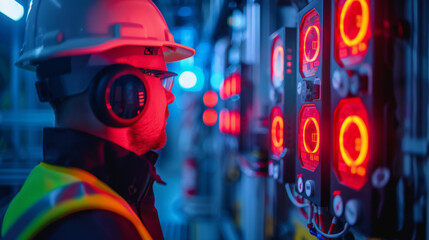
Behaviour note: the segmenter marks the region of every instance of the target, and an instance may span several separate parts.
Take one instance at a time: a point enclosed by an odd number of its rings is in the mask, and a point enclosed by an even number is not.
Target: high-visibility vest
[[[93,175],[81,169],[56,166],[45,163],[39,163],[32,171],[19,192],[10,204],[5,214],[1,231],[1,235],[6,239],[30,239],[36,236],[42,230],[51,224],[69,215],[80,211],[89,210],[103,210],[112,212],[125,218],[131,222],[135,227],[142,239],[152,239],[149,233],[133,210],[127,202],[108,186]]]

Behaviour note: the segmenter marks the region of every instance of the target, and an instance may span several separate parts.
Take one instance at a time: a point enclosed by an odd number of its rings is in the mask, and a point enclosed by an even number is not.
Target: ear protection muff
[[[98,73],[90,86],[91,105],[94,112],[98,119],[105,124],[112,127],[125,127],[133,124],[140,119],[144,112],[147,99],[146,79],[144,74],[141,70],[129,65],[123,64],[116,64],[107,67]]]

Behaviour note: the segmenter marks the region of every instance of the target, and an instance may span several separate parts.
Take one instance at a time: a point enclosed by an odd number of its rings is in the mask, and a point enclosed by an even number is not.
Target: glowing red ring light
[[[284,139],[283,133],[284,125],[283,119],[281,116],[277,116],[273,119],[271,131],[273,145],[277,148],[281,148],[283,147]],[[279,137],[276,136],[277,130],[276,131],[277,124],[279,127]]]
[[[312,25],[307,30],[304,37],[304,56],[307,62],[311,62],[315,61],[319,54],[320,50],[320,32],[318,28],[316,26]],[[317,45],[316,52],[312,58],[310,60],[309,57],[307,56],[306,49],[307,37],[311,29],[312,29],[314,28],[317,34]]]
[[[319,149],[320,143],[320,134],[319,125],[317,121],[314,117],[310,117],[308,118],[307,118],[304,124],[303,129],[303,141],[304,147],[307,152],[312,154],[316,153]],[[315,148],[311,151],[309,147],[307,146],[305,138],[306,134],[305,134],[307,126],[310,120],[312,121],[315,126],[317,135],[317,139]]]
[[[365,160],[368,153],[369,138],[368,137],[368,130],[364,121],[358,116],[354,115],[346,118],[342,124],[340,129],[339,140],[339,144],[341,155],[344,161],[348,166],[352,167],[356,167],[361,165]],[[358,156],[355,161],[344,147],[344,134],[347,129],[351,124],[355,124],[358,128],[361,136],[361,148]]]
[[[343,40],[346,45],[350,47],[359,44],[365,37],[367,33],[369,24],[369,7],[366,1],[364,0],[349,0],[347,1],[346,1],[342,9],[340,16],[340,33]],[[361,5],[362,11],[362,22],[360,28],[360,29],[357,35],[354,39],[350,39],[346,34],[344,28],[344,23],[347,11],[349,10],[353,2],[357,2]]]
[[[284,50],[282,46],[276,46],[273,52],[272,60],[273,62],[273,70],[274,76],[281,77],[281,78],[283,77],[284,59]],[[279,56],[280,58],[280,68],[278,68],[277,64],[277,60]],[[280,53],[280,57],[279,55]],[[281,70],[278,70],[279,69]]]

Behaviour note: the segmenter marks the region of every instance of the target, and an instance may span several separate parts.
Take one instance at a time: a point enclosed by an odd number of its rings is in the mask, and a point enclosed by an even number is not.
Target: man
[[[193,49],[175,43],[162,15],[150,0],[55,0],[35,0],[31,2],[27,20],[25,41],[17,65],[23,68],[36,70],[39,81],[36,85],[40,100],[50,102],[55,114],[56,127],[44,129],[44,158],[42,163],[34,168],[20,191],[9,206],[3,218],[1,236],[6,239],[163,239],[154,200],[152,188],[153,180],[163,184],[154,167],[157,154],[151,151],[163,147],[166,140],[165,128],[168,115],[167,105],[174,101],[174,95],[170,92],[175,74],[166,71],[166,63],[190,57],[195,53]]]

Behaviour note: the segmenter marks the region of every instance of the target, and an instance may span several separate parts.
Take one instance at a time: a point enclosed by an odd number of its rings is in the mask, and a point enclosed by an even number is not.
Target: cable
[[[314,221],[314,208],[312,204],[309,204],[308,213],[308,217],[307,226],[310,230],[311,229]]]
[[[307,221],[308,218],[308,213],[303,209],[305,208],[298,208],[300,212]],[[304,199],[299,199],[298,196],[296,196],[294,197],[297,202],[301,204],[303,203]]]
[[[299,210],[303,216],[307,221],[308,218],[308,213],[303,209],[305,208],[299,208]]]
[[[314,212],[318,213],[318,211],[314,211],[314,207],[311,205],[307,203],[299,203],[294,197],[291,191],[290,187],[291,186],[287,183],[286,182],[285,187],[288,197],[292,203],[293,204],[297,207],[300,208],[309,207],[308,221],[308,225],[310,228],[312,224],[314,228],[320,235],[321,235],[327,238],[338,238],[343,236],[348,232],[349,228],[348,222],[344,225],[344,229],[340,232],[335,234],[328,234],[323,232],[316,223],[314,219]],[[331,224],[329,232],[330,233],[332,232],[335,226],[337,219],[334,217]],[[319,221],[320,223],[320,219],[319,217]]]
[[[323,210],[319,207],[317,207],[318,215],[318,221],[319,225],[323,232],[326,232],[326,226],[324,222],[322,211]]]
[[[300,203],[296,201],[292,194],[290,187],[291,186],[287,183],[286,182],[285,186],[287,194],[289,198],[293,205],[297,206],[295,207],[302,208],[307,207],[310,205],[308,204]]]
[[[332,234],[333,230],[334,231],[336,223],[337,223],[337,218],[334,216],[332,220],[328,234]]]
[[[319,225],[320,221],[320,214],[319,216],[320,212],[318,211],[318,207],[316,206],[314,206],[314,214],[315,212],[314,216],[316,224]],[[323,228],[322,229],[323,231]]]
[[[314,219],[313,220],[313,225],[317,232],[323,236],[327,238],[339,238],[343,236],[348,232],[349,228],[349,226],[347,222],[344,226],[344,228],[341,232],[334,234],[327,234],[321,231],[321,229],[316,225]]]

